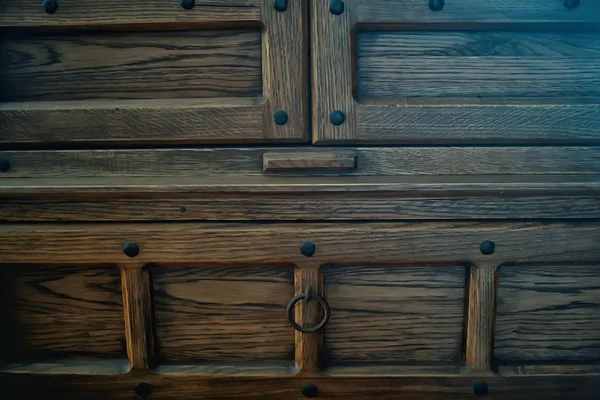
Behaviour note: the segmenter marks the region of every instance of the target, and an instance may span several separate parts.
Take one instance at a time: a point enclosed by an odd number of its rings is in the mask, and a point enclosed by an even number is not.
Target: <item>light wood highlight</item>
[[[339,171],[354,171],[357,167],[357,161],[358,155],[354,152],[344,150],[336,152],[315,152],[265,153],[263,156],[263,171],[272,173],[275,172],[301,172],[322,171],[334,172]]]
[[[314,373],[318,371],[324,360],[321,358],[322,354],[323,331],[312,333],[303,333],[295,330],[295,356],[296,366],[301,373]],[[307,286],[311,286],[314,292],[323,296],[323,279],[319,269],[319,264],[315,262],[302,261],[297,263],[294,273],[294,287],[295,295],[305,293]],[[295,320],[301,327],[313,327],[320,323],[324,315],[321,304],[316,300],[307,301],[304,299],[296,304],[295,311]]]

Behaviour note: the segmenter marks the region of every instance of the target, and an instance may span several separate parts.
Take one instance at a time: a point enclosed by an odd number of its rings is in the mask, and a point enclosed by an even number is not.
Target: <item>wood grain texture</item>
[[[496,291],[497,279],[496,266],[492,263],[481,262],[479,265],[471,267],[470,272],[467,326],[466,347],[466,361],[468,366],[475,370],[481,370],[486,371],[490,369],[492,365],[492,361],[496,307]]]
[[[350,140],[354,139],[356,132],[356,126],[355,103],[352,92],[354,79],[351,59],[353,50],[351,35],[352,15],[348,12],[338,15],[333,15],[329,10],[328,2],[324,2],[317,0],[311,0],[311,39],[312,85],[312,113],[313,143],[321,143],[329,141]],[[337,127],[330,122],[330,113],[336,110],[342,111],[345,116],[345,122]]]
[[[256,400],[279,400],[283,399],[302,400],[301,388],[308,383],[316,384],[319,389],[319,398],[360,400],[369,399],[395,400],[399,398],[411,400],[433,399],[438,400],[452,400],[476,397],[473,393],[473,384],[486,381],[490,389],[489,398],[504,400],[529,400],[534,397],[548,399],[573,400],[593,400],[597,398],[600,376],[596,374],[583,374],[567,376],[554,375],[540,376],[483,377],[457,375],[418,377],[413,376],[395,377],[334,377],[319,376],[267,378],[263,377],[200,377],[196,375],[168,376],[150,373],[137,375],[108,376],[104,375],[90,376],[65,375],[58,379],[53,376],[37,374],[10,374],[2,373],[0,377],[5,393],[10,393],[15,400],[27,400],[51,392],[63,399],[132,399],[136,397],[132,389],[137,382],[143,381],[153,385],[152,399],[217,399],[240,398]]]
[[[495,362],[499,364],[556,363],[579,363],[598,362],[600,358],[600,294],[599,267],[595,265],[563,265],[509,266],[501,266],[499,270],[498,303],[498,313],[496,329]]]
[[[325,361],[322,354],[323,336],[323,331],[312,333],[303,333],[295,330],[295,362],[297,367],[301,373],[308,373],[317,372],[322,366]],[[323,277],[319,270],[319,262],[306,261],[298,264],[294,271],[294,291],[296,295],[306,292],[308,285],[312,288],[313,292],[323,296]],[[323,320],[324,316],[322,305],[316,300],[308,300],[304,299],[297,303],[295,309],[295,320],[300,326],[308,328],[316,326]]]
[[[359,220],[497,219],[515,218],[526,219],[577,219],[594,217],[600,214],[600,196],[584,196],[577,194],[566,196],[550,192],[544,196],[514,195],[504,197],[496,195],[488,196],[475,193],[470,197],[441,197],[452,193],[434,192],[425,197],[421,194],[391,196],[379,193],[368,193],[360,194],[332,193],[322,194],[306,193],[301,196],[290,194],[269,194],[259,195],[239,194],[221,195],[217,194],[189,195],[184,197],[168,198],[161,197],[149,199],[147,195],[139,195],[131,199],[108,198],[99,200],[94,194],[88,199],[47,199],[45,195],[41,198],[1,198],[0,221],[10,222],[31,221],[45,221],[49,222],[70,221],[88,222],[97,221],[191,221],[195,220],[222,221],[232,221]]]
[[[307,0],[301,0],[287,1],[287,8],[285,12],[279,12],[275,10],[273,0],[262,0],[262,19],[265,27],[262,38],[263,72],[263,89],[268,99],[265,109],[264,120],[265,134],[267,138],[275,138],[299,142],[308,142],[310,135],[309,128],[308,79],[308,50],[309,46],[307,12]],[[286,123],[282,125],[275,124],[274,113],[280,110],[287,112],[288,119]]]
[[[527,1],[515,0],[490,1],[484,0],[446,0],[444,8],[440,11],[435,12],[430,9],[427,1],[417,0],[345,0],[347,11],[353,13],[358,23],[392,23],[427,22],[543,22],[598,22],[600,18],[600,5],[594,1],[582,1],[577,8],[571,9],[564,8],[564,1],[532,0]]]
[[[107,150],[0,151],[0,156],[9,160],[11,167],[9,171],[0,173],[0,183],[13,178],[84,178],[184,177],[260,175],[264,173],[265,163],[275,163],[279,169],[305,167],[312,170],[305,172],[306,176],[341,174],[341,171],[323,171],[324,167],[342,165],[349,167],[356,165],[356,169],[346,169],[343,174],[360,176],[437,175],[517,175],[548,174],[598,175],[600,171],[600,147],[535,147],[444,147],[328,148],[307,152],[305,148],[291,150],[287,148],[242,148]],[[313,171],[312,167],[320,167]]]
[[[357,163],[357,153],[343,150],[336,152],[296,152],[284,153],[280,152],[268,153],[263,153],[263,171],[272,173],[281,172],[308,172],[316,170],[335,171],[352,171],[356,169]]]
[[[262,99],[241,98],[237,99],[170,99],[167,104],[161,100],[125,100],[103,101],[10,103],[0,104],[0,145],[27,145],[100,144],[104,145],[119,144],[170,144],[211,143],[265,141],[263,129],[263,113],[264,103]]]
[[[127,354],[132,369],[144,369],[151,368],[154,364],[154,347],[153,314],[151,298],[150,278],[147,269],[121,269],[121,279],[123,298],[125,325],[125,334],[127,345]]]
[[[0,313],[3,321],[2,363],[45,362],[53,362],[63,359],[114,359],[125,358],[125,341],[121,293],[118,270],[112,266],[94,266],[86,267],[59,265],[35,265],[7,264],[0,266]],[[17,257],[24,249],[13,248],[11,252]]]
[[[357,134],[354,143],[366,143],[475,144],[479,143],[528,144],[573,144],[599,141],[598,130],[600,123],[600,106],[596,104],[550,104],[530,105],[526,104],[466,105],[455,104],[447,105],[409,105],[400,103],[392,105],[371,105],[361,104],[357,106]]]
[[[44,13],[41,4],[31,2],[24,0],[3,0],[0,4],[0,12],[3,16],[0,20],[0,27],[67,27],[145,24],[174,23],[222,24],[229,22],[250,21],[257,22],[261,21],[260,0],[205,0],[198,2],[192,10],[183,9],[177,1],[148,0],[143,2],[124,2],[117,0],[109,0],[99,3],[93,0],[85,0],[77,1],[67,0],[59,2],[59,8],[56,13],[51,15]]]
[[[61,225],[39,224],[0,224],[0,263],[37,263],[51,260],[55,263],[80,263],[101,260],[125,265],[147,263],[204,265],[225,264],[230,265],[247,264],[250,256],[253,263],[266,265],[297,264],[307,260],[299,251],[300,244],[310,239],[319,249],[311,261],[327,263],[362,265],[403,262],[440,264],[462,262],[476,264],[486,262],[501,264],[508,262],[516,263],[551,262],[575,263],[595,262],[600,256],[600,227],[596,221],[583,222],[454,222],[316,223],[239,224],[229,223],[187,223],[67,224]],[[132,260],[123,253],[122,248],[126,242],[136,242],[140,248],[140,254]],[[481,254],[479,247],[482,240],[493,240],[497,250],[491,255]],[[36,244],[36,252],[21,252],[32,243]]]
[[[31,101],[57,101],[103,99],[148,99],[261,96],[261,75],[260,32],[248,30],[216,31],[93,34],[31,37],[7,37],[0,45],[0,82],[4,88],[0,100],[4,102]]]
[[[357,37],[357,99],[453,98],[528,98],[559,97],[568,103],[570,97],[598,97],[600,93],[600,73],[596,67],[600,61],[600,35],[587,33],[487,32],[360,32]]]
[[[323,269],[325,296],[332,309],[331,320],[325,330],[324,343],[328,364],[346,367],[356,365],[402,364],[407,366],[448,364],[459,365],[463,362],[462,350],[465,300],[465,276],[466,268],[458,266],[400,266],[396,267],[358,266],[348,267],[336,266]]]
[[[259,267],[253,266],[229,268],[224,267],[194,268],[152,268],[154,299],[160,361],[164,363],[194,364],[199,362],[288,361],[292,364],[294,348],[293,328],[289,324],[286,317],[286,308],[293,294],[292,269],[288,267]],[[205,251],[211,247],[207,244]]]

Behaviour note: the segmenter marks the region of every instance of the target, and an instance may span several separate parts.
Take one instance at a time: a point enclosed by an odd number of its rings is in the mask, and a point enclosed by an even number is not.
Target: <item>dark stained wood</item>
[[[75,1],[67,0],[59,2],[59,8],[56,13],[51,15],[44,13],[40,3],[35,3],[24,0],[3,0],[0,4],[0,27],[53,27],[129,25],[133,23],[142,24],[173,23],[188,23],[192,22],[200,24],[214,23],[219,24],[238,21],[260,21],[260,0],[204,0],[196,3],[194,9],[190,10],[183,9],[177,1],[149,0],[142,2],[123,2],[119,0],[107,0],[100,3],[93,0],[87,0]]]
[[[357,153],[352,151],[346,151],[342,150],[335,152],[293,152],[285,153],[281,152],[263,153],[263,172],[298,172],[325,171],[333,172],[340,171],[348,172],[356,170],[357,164]]]
[[[146,269],[141,268],[137,269],[121,269],[121,278],[125,324],[125,333],[127,345],[127,354],[132,369],[144,369],[152,367],[154,363],[154,347],[153,316],[149,273]]]
[[[33,362],[44,363],[59,363],[63,360],[87,359],[94,360],[126,358],[124,327],[121,294],[118,269],[112,266],[78,266],[76,262],[73,266],[59,265],[32,265],[12,264],[0,266],[0,313],[3,323],[3,335],[0,362],[9,364]],[[35,244],[30,242],[30,246],[22,248],[13,248],[9,251],[16,256],[23,252],[35,252]]]
[[[260,32],[247,30],[221,31],[122,33],[6,38],[0,45],[0,83],[3,88],[0,101],[6,102],[27,101],[56,101],[102,99],[153,99],[219,97],[261,97],[261,75]]]
[[[263,124],[263,113],[264,103],[263,99],[241,98],[239,99],[170,99],[166,102],[161,100],[121,100],[107,101],[10,103],[0,104],[0,144],[20,144],[53,145],[70,143],[103,144],[143,144],[174,143],[183,144],[209,142],[214,143],[264,141]]]
[[[470,271],[468,309],[467,324],[466,347],[466,361],[468,366],[474,370],[481,370],[486,371],[490,369],[492,365],[494,327],[496,311],[495,306],[497,280],[496,265],[492,262],[488,263],[483,261],[476,266],[471,267]]]
[[[549,190],[544,196],[518,195],[504,196],[475,193],[470,197],[464,197],[457,193],[458,197],[441,197],[456,195],[451,192],[435,192],[427,194],[399,195],[376,193],[355,193],[350,197],[345,193],[306,193],[301,196],[294,194],[205,194],[171,198],[139,195],[132,199],[109,198],[99,199],[95,194],[81,199],[47,199],[45,195],[40,198],[1,198],[0,220],[8,222],[33,221],[77,221],[81,222],[102,221],[184,221],[199,220],[222,221],[228,220],[239,221],[347,220],[466,219],[501,219],[510,218],[533,219],[584,219],[600,214],[600,196],[586,196],[578,194],[567,196]]]
[[[599,265],[577,265],[567,264],[545,265],[534,266],[520,265],[500,267],[498,282],[498,313],[496,327],[495,354],[495,362],[499,364],[555,363],[583,363],[600,361],[600,282],[598,278],[600,269]]]
[[[399,364],[411,367],[418,365],[463,364],[463,334],[465,299],[465,276],[466,268],[458,266],[399,266],[395,267],[359,266],[348,267],[336,266],[323,269],[325,297],[332,309],[331,319],[325,330],[324,343],[328,364],[344,367],[363,365]]]
[[[279,400],[283,399],[302,400],[301,387],[312,382],[319,387],[319,398],[360,400],[369,399],[395,400],[399,398],[413,400],[429,399],[448,400],[474,398],[473,385],[479,382],[487,382],[490,391],[489,398],[504,400],[529,400],[533,398],[557,398],[558,393],[561,400],[594,400],[597,396],[597,389],[600,378],[598,374],[585,374],[566,376],[555,375],[539,376],[534,375],[505,377],[493,376],[486,377],[468,376],[435,376],[419,377],[411,376],[389,377],[345,377],[309,376],[268,378],[262,377],[203,377],[196,375],[167,376],[158,374],[81,376],[73,375],[64,375],[59,379],[49,375],[29,374],[0,374],[0,380],[6,393],[12,394],[11,399],[24,400],[39,397],[50,392],[63,399],[135,399],[133,388],[137,382],[143,381],[153,385],[152,399],[219,399],[238,398],[258,400]]]
[[[595,97],[600,96],[600,73],[596,67],[600,62],[600,35],[588,33],[484,32],[361,32],[357,38],[357,99],[453,98],[580,97],[584,96]]]
[[[11,164],[10,171],[0,173],[1,183],[11,178],[74,178],[79,177],[94,178],[171,177],[229,175],[263,175],[265,162],[275,164],[280,169],[307,167],[306,176],[328,175],[327,171],[311,169],[315,167],[324,168],[341,165],[349,167],[356,165],[356,169],[348,168],[343,175],[373,176],[450,175],[522,175],[543,174],[600,175],[600,147],[532,147],[438,147],[328,148],[307,152],[305,148],[294,150],[283,148],[250,148],[162,149],[19,151],[0,151],[0,156],[8,159]]]
[[[166,266],[185,262],[188,268],[201,264],[207,266],[215,263],[231,265],[248,264],[249,257],[258,265],[298,264],[307,260],[299,251],[300,244],[308,240],[314,243],[318,250],[311,260],[323,265],[328,263],[362,265],[405,262],[424,264],[489,262],[498,265],[507,262],[521,263],[548,262],[578,263],[595,262],[600,258],[600,227],[596,221],[583,222],[435,222],[321,223],[240,224],[230,223],[177,223],[67,224],[61,225],[39,224],[0,224],[0,263],[37,263],[51,260],[55,264],[105,261],[125,265],[145,263],[162,263]],[[126,256],[121,249],[126,242],[136,242],[140,247],[139,255],[133,259]],[[493,240],[496,244],[496,251],[490,255],[483,255],[479,249],[482,240]],[[36,243],[35,252],[21,252],[32,243]]]
[[[164,364],[196,364],[204,362],[218,363],[280,361],[287,360],[293,365],[294,331],[287,321],[286,308],[293,295],[292,269],[288,267],[261,267],[253,266],[229,268],[224,267],[194,268],[189,266],[184,269],[156,267],[152,269],[154,300],[160,362]],[[207,242],[202,248],[208,252],[213,251]],[[246,251],[248,260],[252,252],[250,246]],[[196,260],[203,261],[201,255]]]

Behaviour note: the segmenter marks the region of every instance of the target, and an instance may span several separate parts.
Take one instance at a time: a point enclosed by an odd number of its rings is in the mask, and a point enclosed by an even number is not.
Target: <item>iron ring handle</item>
[[[290,302],[287,307],[287,313],[288,319],[292,326],[298,331],[304,333],[315,333],[323,329],[328,322],[329,321],[331,312],[330,307],[326,300],[318,294],[312,291],[312,287],[308,286],[305,292],[297,295]],[[309,328],[302,327],[296,323],[294,316],[295,306],[297,303],[304,299],[310,300],[315,299],[320,303],[324,311],[324,316],[321,322],[316,326]]]

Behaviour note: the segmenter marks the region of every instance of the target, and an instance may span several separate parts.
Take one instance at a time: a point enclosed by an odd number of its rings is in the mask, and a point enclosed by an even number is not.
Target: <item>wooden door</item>
[[[597,99],[600,88],[600,36],[597,32],[600,15],[600,2],[588,0],[335,0],[327,1],[313,0],[311,4],[314,143],[473,144],[487,143],[520,144],[569,144],[598,141],[600,107]]]
[[[5,325],[0,381],[13,399],[28,398],[52,391],[63,398],[184,399],[246,398],[251,399],[359,399],[372,398],[457,399],[489,394],[494,399],[528,399],[532,398],[591,399],[598,394],[600,347],[599,224],[583,220],[578,222],[481,222],[206,224],[74,224],[55,226],[45,224],[5,225],[0,228],[0,259],[2,275],[2,319]],[[324,330],[301,333],[324,321]]]
[[[304,142],[308,141],[307,108],[307,37],[306,5],[304,1],[240,0],[176,1],[157,0],[125,2],[114,0],[104,1],[46,0],[42,3],[19,0],[1,0],[0,5],[0,26],[3,36],[0,46],[0,145],[39,146],[109,145],[280,142]]]

